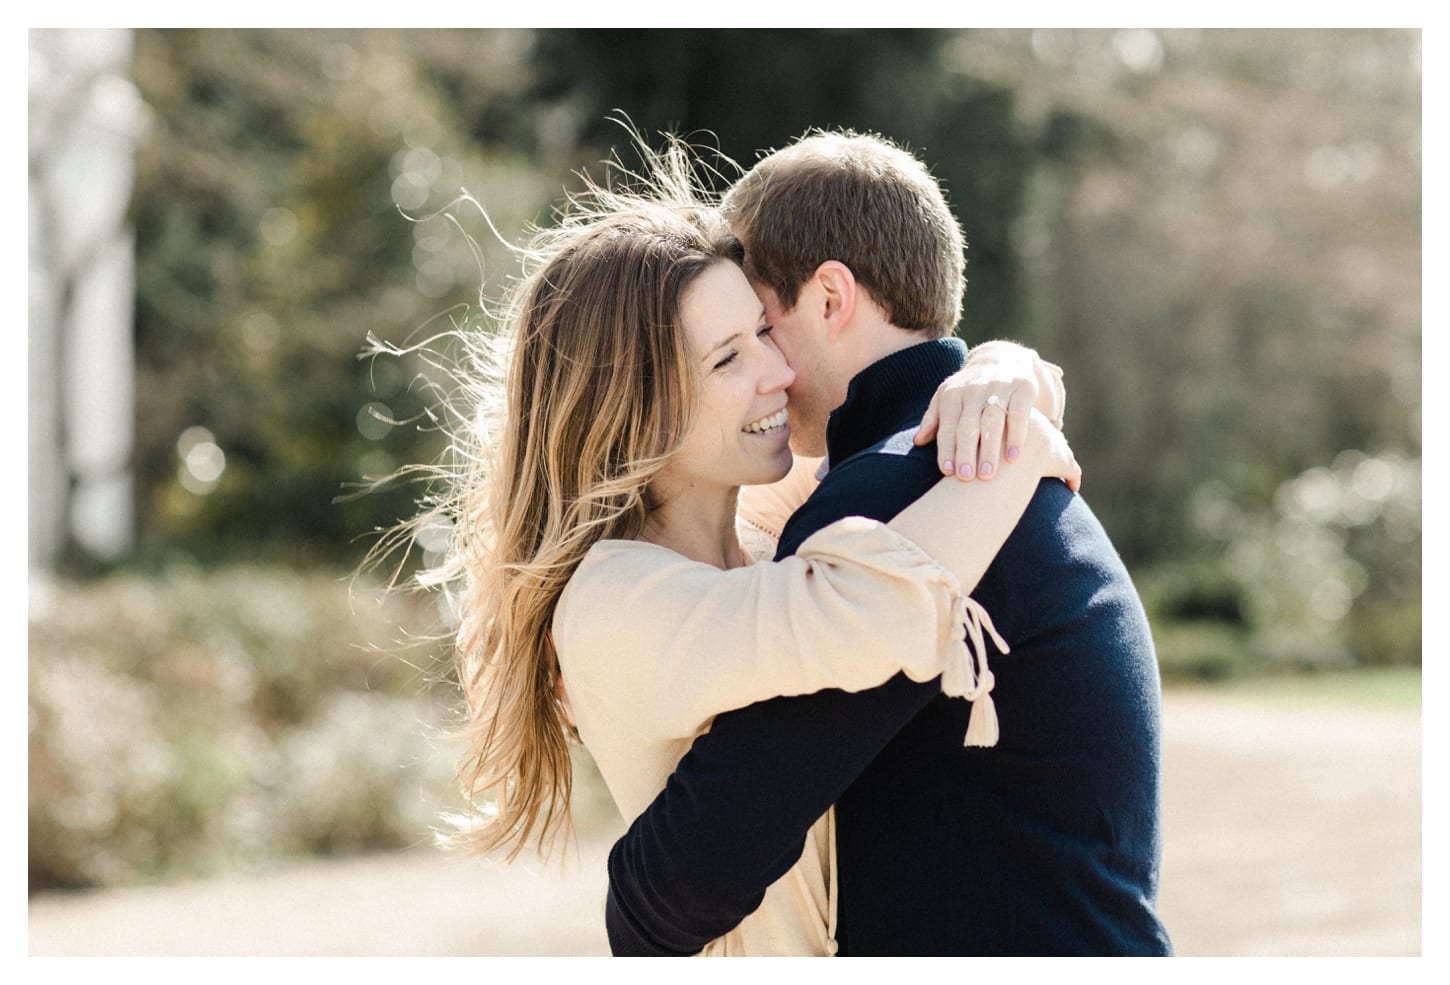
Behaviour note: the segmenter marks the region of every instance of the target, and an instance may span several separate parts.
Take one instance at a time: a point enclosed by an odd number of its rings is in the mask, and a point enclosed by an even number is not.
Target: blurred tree
[[[676,29],[668,30],[540,30],[534,52],[536,99],[554,106],[564,125],[596,158],[621,141],[622,132],[608,117],[621,110],[646,134],[670,130],[715,147],[745,168],[764,152],[784,145],[814,128],[844,128],[883,133],[920,155],[943,185],[967,232],[970,288],[960,334],[972,341],[1020,332],[1017,261],[1008,244],[1008,229],[1020,210],[1031,163],[1031,149],[1012,125],[1012,94],[1000,84],[945,72],[942,58],[955,33],[937,30],[796,30]]]
[[[1023,255],[1030,337],[1066,367],[1070,390],[1069,429],[1087,476],[1087,493],[1129,562],[1159,605],[1155,625],[1205,621],[1238,635],[1208,648],[1274,664],[1419,661],[1420,247],[1420,41],[1414,31],[1038,31],[963,33],[948,56],[955,69],[1011,88],[1023,127],[1036,133],[1042,151],[1014,241]],[[1366,475],[1395,474],[1368,515],[1288,507],[1306,480],[1368,460]],[[1242,563],[1253,541],[1272,555]],[[1399,520],[1373,523],[1381,509]]]
[[[514,85],[508,37],[491,32],[141,31],[137,35],[136,78],[159,123],[143,151],[135,203],[139,255],[137,332],[143,539],[153,552],[180,545],[202,561],[260,554],[314,561],[357,557],[352,540],[410,513],[415,490],[402,486],[338,502],[337,497],[364,479],[437,454],[437,438],[391,423],[417,419],[433,395],[417,386],[415,361],[358,362],[368,335],[390,340],[433,329],[477,294],[480,274],[466,245],[432,214],[469,184],[479,194],[500,185],[504,202],[518,192],[529,210],[547,199],[508,152],[469,140],[425,65],[470,66],[466,87],[480,97]],[[494,216],[504,224],[516,218],[511,207]]]
[[[134,543],[133,474],[133,366],[134,249],[127,213],[133,189],[136,145],[149,120],[130,80],[131,32],[124,29],[39,29],[29,32],[28,171],[29,182],[28,477],[29,565],[35,571],[97,556],[114,559],[129,552]]]
[[[1066,366],[1071,384],[1073,437],[1095,498],[1125,553],[1137,561],[1173,556],[1191,545],[1182,510],[1183,495],[1210,478],[1226,478],[1254,504],[1267,505],[1278,483],[1351,447],[1419,454],[1420,202],[1418,33],[1401,31],[1017,31],[963,33],[949,56],[956,70],[1008,86],[1016,93],[1020,117],[1042,146],[1027,210],[1017,220],[1033,337]]]

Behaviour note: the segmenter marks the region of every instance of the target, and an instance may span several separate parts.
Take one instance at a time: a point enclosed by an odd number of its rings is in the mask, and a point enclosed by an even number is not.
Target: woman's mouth
[[[747,433],[758,434],[768,434],[778,431],[786,426],[788,419],[787,408],[781,409],[744,427],[742,430]]]

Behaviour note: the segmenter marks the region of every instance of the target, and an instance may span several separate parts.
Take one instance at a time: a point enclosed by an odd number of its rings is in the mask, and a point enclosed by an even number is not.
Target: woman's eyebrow
[[[735,332],[719,342],[704,353],[703,359],[707,359],[716,352],[741,337],[743,333],[739,332]]]

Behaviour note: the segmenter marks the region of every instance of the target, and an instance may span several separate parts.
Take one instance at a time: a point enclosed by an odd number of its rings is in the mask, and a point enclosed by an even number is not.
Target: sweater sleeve
[[[902,670],[914,681],[928,681],[950,670],[949,681],[973,673],[963,615],[970,603],[955,576],[911,542],[876,521],[853,516],[828,525],[801,544],[796,556],[727,571],[692,561],[654,545],[605,543],[582,564],[559,607],[554,629],[568,688],[609,703],[608,714],[649,738],[677,739],[694,735],[717,714],[780,695],[798,695],[831,687],[855,692],[876,686]]]

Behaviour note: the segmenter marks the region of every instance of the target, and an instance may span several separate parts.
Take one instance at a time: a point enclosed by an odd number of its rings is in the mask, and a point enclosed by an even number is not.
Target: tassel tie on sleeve
[[[955,604],[953,620],[956,641],[963,644],[946,663],[942,679],[942,691],[947,695],[964,698],[973,704],[963,746],[991,747],[997,743],[999,735],[998,719],[991,693],[996,680],[987,663],[986,635],[990,635],[1000,654],[1009,653],[1009,647],[996,630],[988,613],[978,602],[968,596],[959,596]]]

